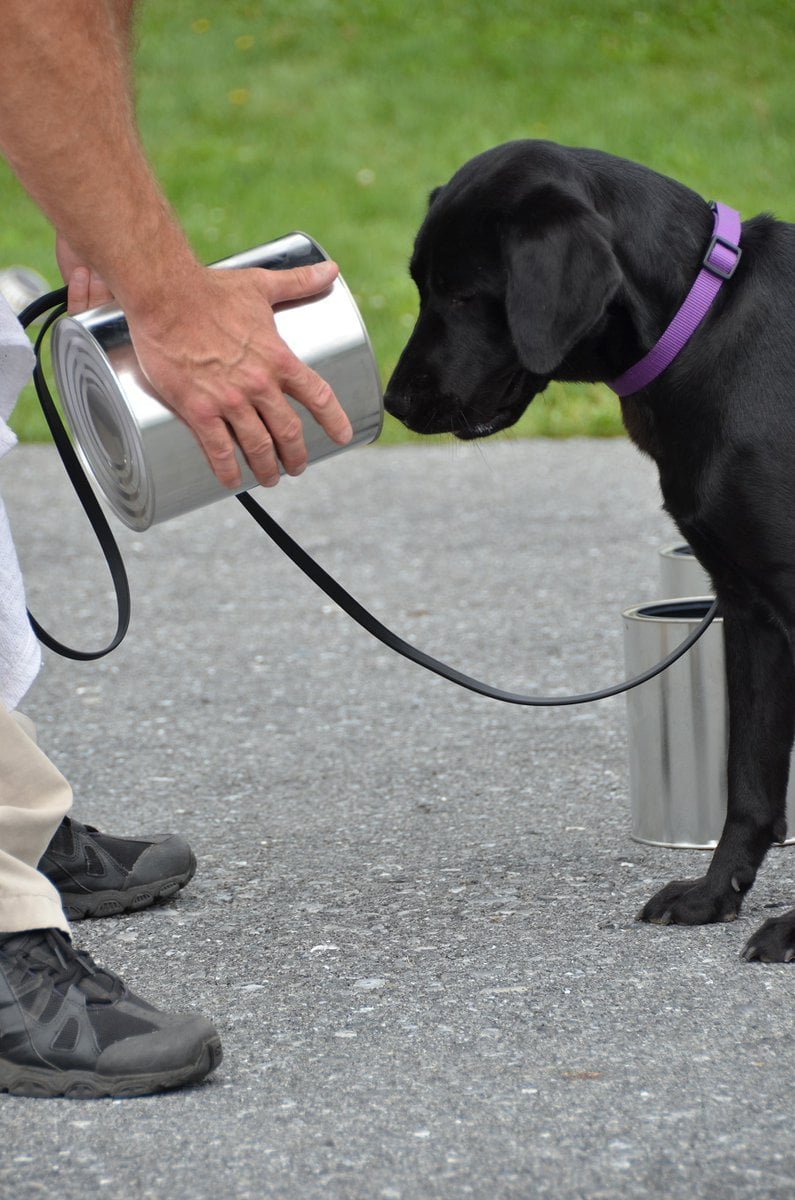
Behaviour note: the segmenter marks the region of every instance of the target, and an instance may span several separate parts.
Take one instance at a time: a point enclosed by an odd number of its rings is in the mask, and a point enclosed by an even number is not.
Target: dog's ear
[[[551,375],[575,345],[598,323],[621,280],[621,271],[608,239],[606,222],[593,210],[582,204],[565,203],[562,196],[558,214],[531,231],[514,223],[506,235],[507,280],[506,303],[509,327],[522,364],[528,371],[541,376]]]

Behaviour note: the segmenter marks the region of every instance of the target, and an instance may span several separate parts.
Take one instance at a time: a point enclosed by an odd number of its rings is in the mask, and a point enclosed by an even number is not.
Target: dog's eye
[[[450,298],[451,305],[456,306],[463,306],[472,302],[476,297],[476,293],[473,292],[469,293],[460,293],[455,295]]]

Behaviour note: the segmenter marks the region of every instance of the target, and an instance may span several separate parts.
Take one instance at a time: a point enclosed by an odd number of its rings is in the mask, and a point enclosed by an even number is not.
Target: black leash
[[[620,694],[653,678],[682,657],[701,636],[717,614],[717,599],[713,604],[697,628],[661,662],[632,679],[594,692],[564,696],[530,696],[497,688],[462,673],[403,640],[369,612],[294,541],[250,495],[243,493],[236,497],[257,523],[282,551],[323,591],[360,626],[390,649],[430,671],[460,686],[489,698],[517,705],[541,707],[585,704]]]
[[[431,656],[402,639],[376,618],[319,565],[269,514],[249,493],[241,493],[236,498],[264,532],[329,598],[366,631],[393,651],[451,682],[483,696],[515,705],[542,707],[584,704],[611,697],[630,690],[660,674],[685,654],[703,634],[717,615],[718,603],[716,599],[699,624],[669,655],[649,669],[629,680],[594,692],[562,696],[531,696],[499,689],[473,678]],[[130,620],[130,590],[121,554],[111,530],[69,438],[49,390],[41,363],[41,347],[44,336],[55,320],[65,312],[66,289],[62,288],[33,302],[19,317],[24,327],[49,312],[35,343],[36,361],[34,380],[39,401],[72,484],[100,543],[115,588],[118,616],[116,633],[110,643],[101,650],[86,652],[67,647],[51,636],[29,615],[34,631],[44,644],[62,656],[83,661],[95,660],[111,652],[124,639]]]
[[[41,297],[25,308],[19,319],[24,327],[48,313],[35,341],[36,359],[33,376],[37,396],[54,441],[73,487],[90,522],[104,555],[115,590],[117,609],[117,629],[110,642],[103,649],[84,651],[63,644],[44,629],[28,610],[28,618],[39,640],[50,649],[62,656],[79,661],[92,661],[107,655],[122,642],[128,629],[131,612],[131,599],[128,579],[120,550],[99,502],[89,482],[64,426],[47,384],[41,358],[42,343],[46,334],[54,322],[66,312],[67,289],[64,287]]]

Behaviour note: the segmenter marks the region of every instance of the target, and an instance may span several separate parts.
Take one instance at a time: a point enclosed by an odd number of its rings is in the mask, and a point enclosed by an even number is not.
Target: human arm
[[[305,405],[334,439],[344,444],[351,437],[350,424],[328,385],[294,356],[276,333],[272,305],[312,295],[331,285],[338,269],[327,263],[291,271],[213,271],[199,264],[147,161],[135,123],[128,62],[118,14],[133,7],[125,0],[61,0],[45,9],[26,0],[5,0],[3,7],[3,52],[0,56],[0,146],[25,187],[81,262],[90,265],[124,309],[138,358],[156,391],[193,429],[219,479],[232,488],[241,480],[234,449],[236,440],[261,483],[275,483],[278,478],[277,455],[288,472],[299,473],[307,461],[300,420],[285,399],[285,391]]]
[[[113,300],[112,293],[99,274],[83,261],[60,232],[56,231],[55,255],[62,277],[68,288],[67,309],[70,314],[76,314]],[[134,79],[132,65],[134,49],[134,16],[137,0],[109,0],[110,14],[114,23],[114,30],[123,65],[126,69],[126,87],[134,111],[135,105]]]

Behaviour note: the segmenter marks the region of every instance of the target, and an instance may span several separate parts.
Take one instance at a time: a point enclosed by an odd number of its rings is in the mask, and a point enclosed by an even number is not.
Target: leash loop
[[[104,648],[88,651],[73,648],[61,642],[44,629],[28,609],[29,621],[39,640],[52,651],[75,661],[94,661],[112,652],[123,640],[128,630],[131,613],[131,595],[123,558],[110,527],[72,444],[48,387],[41,360],[42,343],[46,334],[55,321],[66,312],[67,288],[63,287],[39,298],[26,307],[18,318],[25,328],[42,316],[49,313],[36,338],[33,379],[38,399],[52,436],[70,480],[102,550],[114,587],[117,611],[117,628],[111,640]]]

